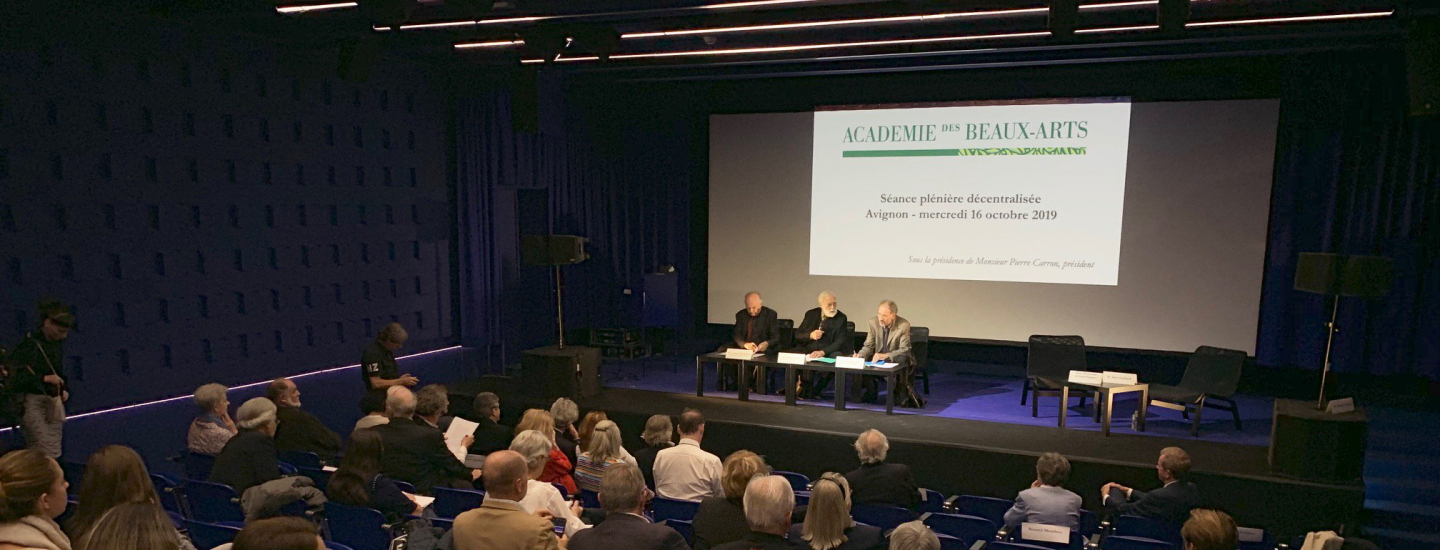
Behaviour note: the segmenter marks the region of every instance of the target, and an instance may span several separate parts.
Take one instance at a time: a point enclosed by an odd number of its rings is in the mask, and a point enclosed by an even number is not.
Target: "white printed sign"
[[[802,365],[806,363],[807,355],[800,353],[790,353],[782,352],[778,354],[777,360],[780,364],[789,364]]]
[[[744,360],[751,360],[756,354],[749,350],[741,348],[728,348],[725,353],[725,359]]]
[[[1104,371],[1102,374],[1103,383],[1108,385],[1112,384],[1117,385],[1133,385],[1138,384],[1138,375],[1132,373],[1128,373],[1109,371]]]
[[[1065,544],[1070,542],[1071,536],[1071,529],[1064,527],[1027,522],[1021,525],[1021,540],[1034,541]]]
[[[863,358],[853,357],[842,357],[844,356],[836,358],[836,367],[840,368],[861,369],[865,367]]]
[[[1068,381],[1073,383],[1077,383],[1095,385],[1100,385],[1102,382],[1102,374],[1093,372],[1070,370]]]

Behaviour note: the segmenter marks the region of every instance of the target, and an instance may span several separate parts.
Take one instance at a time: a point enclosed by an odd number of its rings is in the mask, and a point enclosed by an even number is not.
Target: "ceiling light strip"
[[[525,44],[523,40],[516,39],[516,40],[497,41],[468,43],[460,43],[454,45],[455,49],[486,48],[501,48]]]
[[[358,6],[358,2],[337,2],[335,3],[319,4],[284,6],[278,6],[275,8],[278,13],[287,14],[296,14],[314,11],[321,11],[352,8]]]
[[[698,9],[718,10],[740,8],[754,7],[774,5],[825,2],[831,0],[753,0],[745,1],[720,3],[697,6]]]
[[[1042,14],[1048,12],[1048,8],[1041,7],[1006,10],[999,10],[968,12],[952,12],[931,14],[821,21],[817,21],[726,27],[631,33],[623,34],[621,39],[631,39],[715,34],[835,26],[908,22],[933,21],[955,18],[1032,14]]]
[[[772,53],[826,49],[918,44],[948,42],[1037,37],[1051,36],[1049,31],[1027,32],[984,35],[976,35],[852,42],[784,46],[667,52],[660,52],[625,54],[612,54],[609,58],[613,60],[676,57],[730,55],[738,55],[758,53]]]
[[[1080,5],[1079,9],[1084,10],[1107,9],[1159,5],[1159,0],[1141,0],[1139,1],[1128,1],[1088,4]]]
[[[1150,25],[1127,26],[1119,27],[1111,27],[1080,29],[1073,31],[1078,34],[1093,34],[1100,33],[1123,32],[1158,30],[1161,26],[1152,24]]]
[[[1186,23],[1186,27],[1201,27],[1243,25],[1297,22],[1340,20],[1387,17],[1393,15],[1394,10],[1379,12],[1368,12],[1345,14],[1337,14],[1306,16],[1297,16],[1215,21],[1192,22]]]

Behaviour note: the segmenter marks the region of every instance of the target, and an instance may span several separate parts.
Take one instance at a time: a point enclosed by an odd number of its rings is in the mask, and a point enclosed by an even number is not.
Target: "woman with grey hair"
[[[209,481],[229,485],[241,496],[249,488],[281,477],[277,452],[273,438],[277,427],[276,404],[263,396],[247,400],[237,411],[237,423],[239,431],[224,447],[216,458]]]
[[[579,434],[575,424],[580,418],[578,407],[572,400],[562,397],[553,402],[549,412],[553,418],[555,427],[555,443],[565,455],[572,466],[577,463],[577,446],[579,439]]]
[[[857,524],[850,515],[851,507],[849,484],[845,477],[837,473],[827,472],[814,483],[806,514],[803,523],[792,526],[789,537],[790,542],[798,547],[813,550],[878,550],[884,547],[884,536],[878,527]]]
[[[891,532],[889,550],[940,550],[941,546],[938,537],[925,525],[919,520],[903,523]]]
[[[566,521],[566,536],[573,536],[575,532],[589,527],[579,517],[583,511],[578,501],[567,502],[562,494],[553,484],[539,481],[551,454],[553,444],[547,434],[532,430],[526,430],[517,435],[512,441],[509,449],[518,453],[525,459],[528,470],[527,492],[525,497],[519,501],[520,505],[526,512],[531,513],[541,509],[547,510]]]
[[[238,430],[228,411],[227,387],[217,383],[200,386],[194,393],[194,401],[200,413],[190,424],[187,435],[187,448],[190,452],[209,455],[217,455]]]
[[[659,451],[674,446],[673,438],[675,434],[673,423],[668,415],[659,414],[650,416],[641,437],[647,447],[637,450],[634,454],[636,464],[640,469],[648,486],[654,486],[653,470],[655,459]]]

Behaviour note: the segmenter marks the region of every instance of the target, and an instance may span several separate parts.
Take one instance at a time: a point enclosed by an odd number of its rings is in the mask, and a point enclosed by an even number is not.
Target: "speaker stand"
[[[563,286],[561,270],[559,264],[553,267],[555,276],[556,292],[557,319],[558,325],[558,349],[565,349],[565,336],[563,322]],[[1328,346],[1327,348],[1327,358],[1328,356]]]
[[[1317,411],[1326,409],[1326,387],[1331,364],[1330,360],[1334,335],[1340,331],[1336,325],[1340,295],[1333,296],[1332,314],[1330,320],[1325,324],[1327,331],[1327,341],[1322,372],[1322,377],[1316,407]]]

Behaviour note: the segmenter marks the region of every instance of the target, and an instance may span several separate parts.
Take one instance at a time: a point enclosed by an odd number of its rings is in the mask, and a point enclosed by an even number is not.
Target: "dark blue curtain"
[[[1293,290],[1297,254],[1303,251],[1390,256],[1395,261],[1394,287],[1387,297],[1378,299],[1342,298],[1332,365],[1336,371],[1381,374],[1409,373],[1440,379],[1440,222],[1440,121],[1406,116],[1407,94],[1403,64],[1396,55],[1388,60],[1370,58],[1363,61],[1324,64],[1292,63],[1285,75],[1257,358],[1264,365],[1316,369],[1322,364],[1330,302],[1326,298]]]

